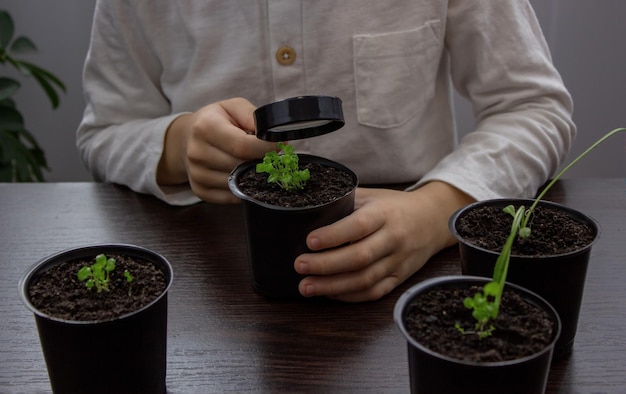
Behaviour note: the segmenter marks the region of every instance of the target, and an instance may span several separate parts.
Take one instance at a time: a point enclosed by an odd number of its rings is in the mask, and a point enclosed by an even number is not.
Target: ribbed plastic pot
[[[544,392],[549,374],[554,347],[560,332],[560,320],[554,308],[545,300],[536,294],[516,285],[507,282],[506,288],[515,290],[528,301],[540,307],[550,315],[554,324],[553,338],[550,344],[539,352],[520,359],[497,362],[471,362],[457,359],[434,352],[411,336],[406,325],[406,317],[409,306],[416,297],[431,289],[439,287],[467,288],[473,285],[483,286],[490,279],[470,276],[444,276],[426,280],[415,285],[401,295],[395,305],[394,314],[395,323],[407,341],[410,388],[411,393],[478,393],[482,394],[493,393],[516,393],[531,394]]]
[[[592,228],[595,236],[593,241],[583,248],[569,253],[559,255],[535,257],[512,255],[510,261],[507,280],[535,292],[547,300],[556,310],[560,317],[562,324],[561,336],[555,347],[555,359],[559,359],[570,354],[573,348],[585,284],[587,270],[592,247],[600,235],[599,225],[594,219],[578,211],[554,202],[541,201],[538,206],[549,206],[566,212],[569,217]],[[496,199],[482,201],[471,204],[459,210],[451,216],[448,227],[459,242],[462,273],[466,275],[491,277],[499,252],[485,249],[468,243],[458,232],[458,221],[471,210],[488,205],[493,205],[500,209],[512,204],[517,207],[521,205],[529,207],[534,200],[522,199]]]
[[[229,179],[229,186],[234,195],[242,199],[247,236],[248,256],[254,289],[259,293],[270,298],[301,298],[298,288],[299,282],[305,277],[295,271],[294,264],[296,257],[304,253],[312,253],[306,244],[306,237],[313,230],[333,223],[353,212],[356,186],[358,182],[356,174],[344,165],[318,156],[299,154],[300,164],[314,163],[337,168],[349,174],[354,180],[355,187],[344,195],[329,203],[312,207],[300,208],[276,206],[259,201],[243,193],[238,186],[238,180],[241,175],[254,168],[260,159],[243,163],[233,170]]]
[[[56,393],[166,393],[167,311],[167,294],[173,278],[171,263],[158,253],[138,246],[122,244],[103,244],[78,247],[63,251],[44,258],[28,269],[19,282],[19,291],[22,302],[34,313],[35,319],[52,389]],[[168,283],[165,291],[151,303],[136,311],[108,321],[74,321],[55,318],[36,309],[30,302],[28,288],[42,273],[54,266],[76,259],[90,259],[101,253],[124,255],[150,261],[165,274]]]

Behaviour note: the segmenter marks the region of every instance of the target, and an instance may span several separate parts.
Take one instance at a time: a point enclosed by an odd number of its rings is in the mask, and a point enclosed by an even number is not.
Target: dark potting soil
[[[530,221],[531,235],[527,238],[517,238],[512,249],[512,254],[520,256],[545,256],[562,254],[578,250],[588,245],[594,238],[593,229],[586,225],[571,218],[563,211],[549,207],[537,206]],[[495,251],[500,251],[510,232],[513,219],[511,215],[503,212],[501,208],[489,206],[484,206],[470,211],[459,220],[457,231],[467,242],[485,249]]]
[[[465,297],[472,296],[480,289],[476,285],[466,289],[456,288],[435,288],[416,297],[408,307],[405,322],[409,334],[424,346],[437,353],[461,360],[476,362],[496,362],[516,359],[533,354],[545,348],[551,341],[554,327],[549,315],[539,307],[526,301],[516,292],[505,288],[501,302],[499,316],[492,323],[495,329],[490,336],[481,339],[475,334],[469,332],[475,329],[476,320],[472,317],[470,309],[465,308],[463,301]],[[454,325],[458,323],[466,332],[460,332]]]
[[[355,186],[354,179],[346,172],[334,167],[321,165],[316,163],[308,163],[301,166],[300,170],[309,169],[310,177],[304,189],[295,191],[285,191],[275,183],[267,183],[267,173],[257,173],[254,167],[239,177],[238,186],[243,193],[259,201],[273,205],[287,207],[310,207],[322,205],[335,200],[349,193]]]
[[[66,320],[81,321],[101,321],[110,320],[120,316],[137,310],[148,304],[159,296],[166,289],[167,281],[165,274],[151,263],[140,259],[135,259],[120,255],[111,254],[106,256],[116,260],[116,268],[110,275],[109,291],[97,292],[95,288],[90,289],[86,288],[85,283],[78,280],[77,272],[84,266],[93,264],[95,260],[74,260],[54,266],[40,276],[29,288],[30,301],[35,308],[49,315]],[[129,284],[123,274],[126,269],[133,277],[133,281]]]

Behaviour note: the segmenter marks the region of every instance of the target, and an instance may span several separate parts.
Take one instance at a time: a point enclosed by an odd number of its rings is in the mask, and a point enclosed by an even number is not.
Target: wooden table
[[[167,389],[173,393],[241,391],[278,392],[409,392],[406,343],[392,320],[392,310],[397,299],[408,287],[428,277],[460,273],[456,246],[437,255],[419,272],[385,298],[374,303],[348,304],[326,301],[270,301],[252,291],[248,269],[242,212],[240,206],[222,206],[202,203],[186,207],[168,206],[152,197],[140,195],[118,186],[93,183],[44,183],[40,184],[0,184],[0,392],[44,392],[50,390],[33,316],[18,299],[17,283],[24,271],[38,260],[57,251],[84,244],[122,242],[155,249],[171,261],[174,267],[174,283],[169,296],[168,363]],[[553,364],[547,392],[606,393],[626,390],[626,185],[624,179],[586,179],[560,181],[547,198],[584,211],[599,221],[602,229],[601,238],[593,248],[576,342],[571,357]]]

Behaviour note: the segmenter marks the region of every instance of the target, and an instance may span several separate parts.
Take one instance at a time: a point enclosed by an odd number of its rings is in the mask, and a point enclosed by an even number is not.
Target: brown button
[[[296,54],[295,52],[291,47],[287,46],[283,46],[278,49],[278,50],[276,54],[276,58],[279,64],[284,65],[290,65],[294,63],[296,58]]]

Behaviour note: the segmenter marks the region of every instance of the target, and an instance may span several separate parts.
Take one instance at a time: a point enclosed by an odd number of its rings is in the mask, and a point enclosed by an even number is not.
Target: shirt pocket
[[[422,111],[426,103],[434,96],[441,46],[437,33],[440,21],[431,21],[418,28],[413,30],[372,35],[357,35],[353,37],[353,42],[357,112],[357,118],[360,124],[380,128],[389,128],[402,125]]]

